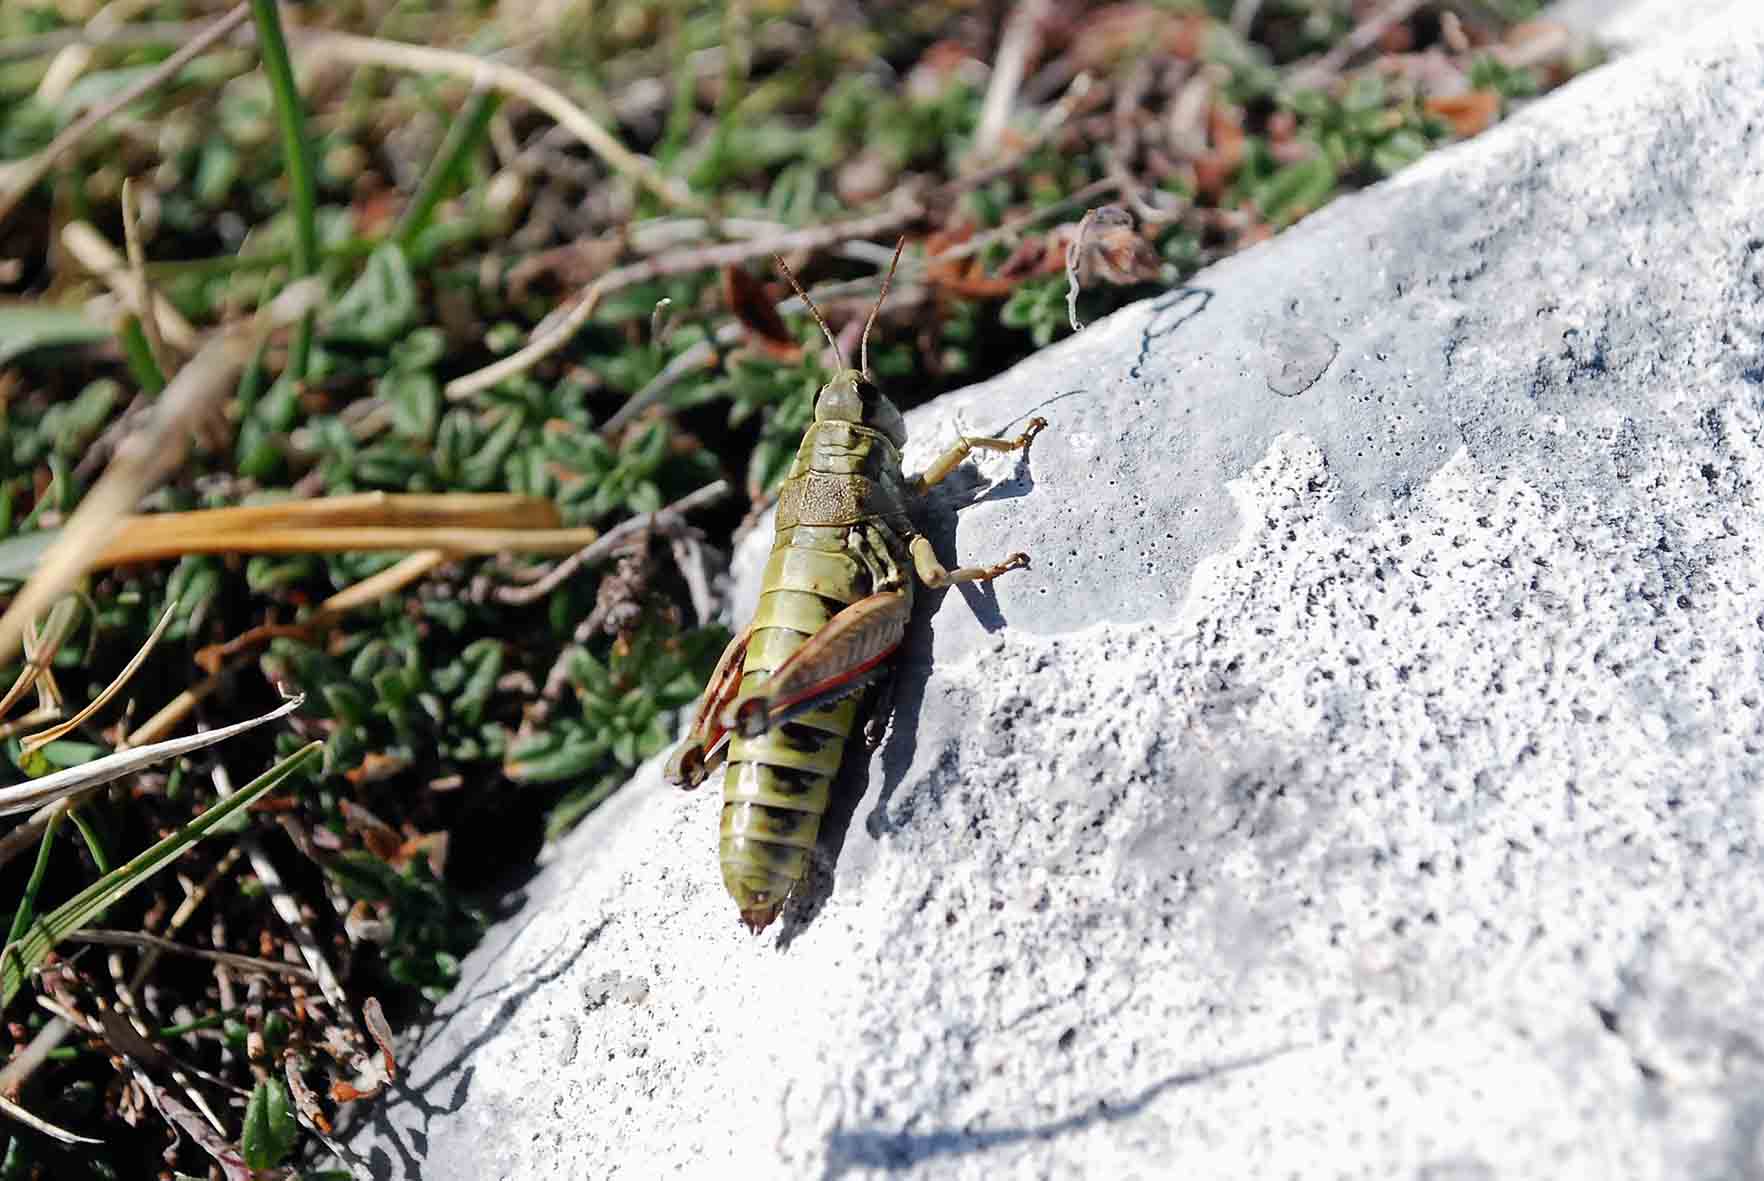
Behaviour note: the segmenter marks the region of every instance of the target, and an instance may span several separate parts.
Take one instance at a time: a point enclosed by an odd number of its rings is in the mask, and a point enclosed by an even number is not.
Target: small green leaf
[[[298,1128],[285,1086],[278,1079],[268,1078],[259,1081],[248,1102],[241,1142],[242,1153],[248,1166],[254,1169],[267,1169],[277,1167],[291,1151],[298,1136]]]
[[[389,344],[411,326],[417,313],[417,294],[414,280],[403,251],[396,244],[388,243],[378,247],[369,258],[364,271],[336,303],[325,332],[330,340],[383,345]]]
[[[440,390],[436,380],[426,372],[396,371],[379,380],[377,392],[393,409],[393,429],[402,438],[426,441],[433,437],[441,415],[442,405]]]
[[[1327,158],[1319,156],[1284,166],[1260,187],[1256,195],[1256,204],[1265,218],[1278,225],[1285,225],[1318,208],[1327,200],[1337,181],[1335,169]]]

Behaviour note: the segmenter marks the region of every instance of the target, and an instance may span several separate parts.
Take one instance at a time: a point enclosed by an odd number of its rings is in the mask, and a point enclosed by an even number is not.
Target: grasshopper
[[[859,369],[850,369],[833,334],[781,257],[777,264],[816,319],[833,350],[839,370],[818,392],[813,417],[778,496],[775,537],[754,618],[728,645],[712,674],[687,736],[666,767],[666,778],[685,789],[696,788],[726,759],[719,857],[725,884],[746,927],[756,935],[772,922],[805,876],[863,691],[874,685],[885,696],[889,671],[911,617],[915,580],[930,589],[990,580],[1029,563],[1022,552],[994,565],[947,569],[909,518],[907,505],[948,476],[975,450],[1023,452],[1047,423],[1037,417],[1014,439],[964,437],[917,477],[903,475],[904,419],[870,377],[866,345],[900,256],[901,239],[863,331]],[[865,736],[873,750],[889,707],[880,703]]]

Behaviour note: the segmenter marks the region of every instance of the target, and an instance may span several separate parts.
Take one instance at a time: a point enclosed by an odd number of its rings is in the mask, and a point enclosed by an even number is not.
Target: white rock
[[[1695,38],[1593,73],[1506,124],[1199,276],[1191,288],[1123,311],[996,380],[938,401],[912,417],[915,457],[930,455],[958,428],[997,430],[1037,412],[1053,420],[1028,461],[986,459],[978,502],[955,517],[941,500],[928,526],[946,560],[1032,551],[1032,570],[931,602],[911,638],[893,733],[852,785],[855,811],[824,895],[756,941],[739,930],[715,867],[716,790],[684,796],[648,770],[565,842],[521,916],[492,932],[405,1073],[412,1090],[376,1108],[356,1142],[380,1177],[1188,1177],[1651,1178],[1759,1176],[1764,1086],[1764,826],[1757,795],[1764,766],[1764,118],[1764,13],[1750,6]],[[1290,358],[1334,353],[1312,385],[1284,398]]]

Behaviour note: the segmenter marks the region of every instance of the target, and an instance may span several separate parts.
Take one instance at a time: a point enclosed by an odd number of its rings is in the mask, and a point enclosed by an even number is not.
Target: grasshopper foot
[[[664,779],[685,791],[695,790],[705,779],[704,753],[701,747],[693,745],[683,747],[669,760],[664,769]]]

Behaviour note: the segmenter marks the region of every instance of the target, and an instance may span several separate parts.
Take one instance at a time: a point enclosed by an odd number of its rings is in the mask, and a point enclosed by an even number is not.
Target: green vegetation
[[[164,62],[230,9],[220,2],[145,3],[107,35],[91,4],[25,0],[0,7],[0,606],[34,578],[54,593],[22,653],[0,621],[0,790],[131,747],[249,718],[303,692],[299,711],[227,744],[122,777],[0,834],[0,909],[13,917],[0,972],[17,1057],[1,1071],[0,1180],[287,1170],[345,1099],[371,1102],[385,1080],[388,1032],[445,994],[506,890],[539,850],[667,747],[723,643],[716,576],[784,472],[830,363],[768,256],[787,252],[838,332],[862,321],[898,234],[909,242],[871,353],[879,379],[906,405],[990,375],[1072,331],[1069,263],[1083,322],[1158,290],[1465,135],[1584,67],[1571,42],[1533,24],[1535,3],[1424,4],[1367,40],[1346,0],[1053,5],[1025,38],[986,24],[972,5],[849,6],[815,24],[788,5],[629,0],[540,4],[245,5],[235,32],[168,69]],[[120,468],[140,478],[108,512],[150,515],[87,537],[69,521]],[[317,280],[316,307],[275,306],[303,275]],[[30,1118],[103,1142],[68,1146]],[[246,506],[251,517],[162,515]],[[30,740],[102,699],[63,734]],[[1087,209],[1125,209],[1080,232]]]

